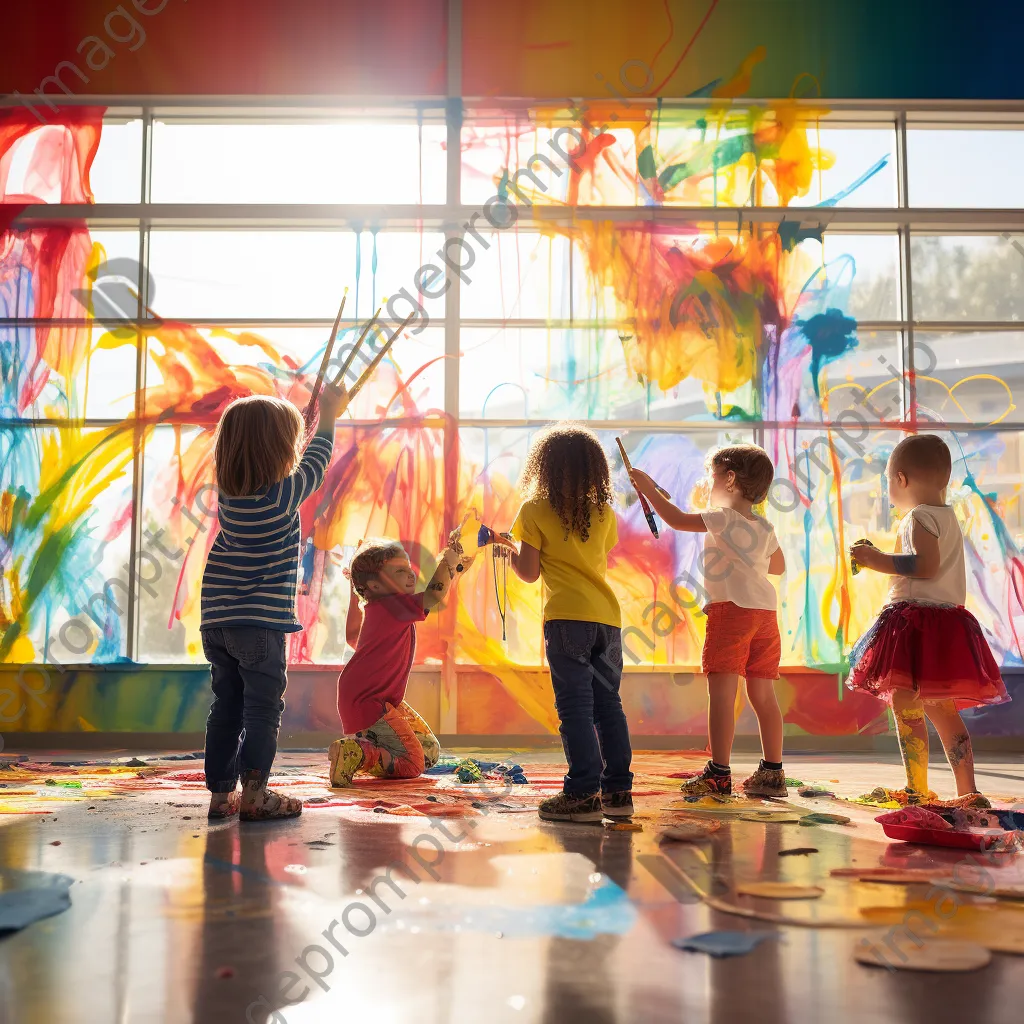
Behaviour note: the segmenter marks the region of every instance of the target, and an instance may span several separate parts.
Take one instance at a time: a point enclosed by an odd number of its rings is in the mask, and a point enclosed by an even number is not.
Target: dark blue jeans
[[[207,721],[205,755],[206,786],[212,792],[228,792],[234,790],[241,775],[256,770],[266,782],[275,757],[281,718],[285,705],[282,697],[287,684],[285,633],[275,629],[243,627],[224,627],[201,630],[204,652],[211,665],[214,699]]]
[[[560,724],[559,730],[568,767],[564,780],[564,793],[574,796],[590,795],[599,791],[606,793],[630,790],[632,786],[631,751],[628,728],[619,693],[623,665],[620,629],[600,623],[553,619],[544,623],[545,644]]]

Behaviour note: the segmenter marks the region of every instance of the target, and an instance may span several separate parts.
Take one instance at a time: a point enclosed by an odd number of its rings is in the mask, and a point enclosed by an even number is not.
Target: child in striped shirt
[[[325,384],[319,402],[319,428],[302,454],[305,421],[295,406],[285,400],[254,395],[231,402],[220,421],[215,440],[214,458],[218,497],[219,530],[206,563],[201,590],[201,630],[204,652],[211,665],[214,699],[207,722],[205,757],[206,784],[211,793],[209,818],[225,818],[238,813],[243,821],[289,818],[301,815],[301,801],[267,790],[267,782],[276,751],[286,685],[286,633],[302,630],[295,611],[300,538],[300,506],[322,483],[332,454],[335,422],[349,401],[344,389]],[[241,777],[242,796],[235,791]]]

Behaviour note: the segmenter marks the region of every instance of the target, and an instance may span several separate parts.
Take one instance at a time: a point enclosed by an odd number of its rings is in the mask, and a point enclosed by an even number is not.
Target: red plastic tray
[[[973,850],[991,850],[998,841],[999,833],[973,833],[960,831],[931,829],[902,824],[881,823],[886,837],[905,842]]]

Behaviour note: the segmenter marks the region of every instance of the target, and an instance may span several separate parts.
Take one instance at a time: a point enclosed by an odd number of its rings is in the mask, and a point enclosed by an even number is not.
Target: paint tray
[[[1015,829],[1024,829],[1024,814],[1011,811],[997,811],[996,815],[1006,831],[1001,833],[995,829],[957,830],[930,829],[912,825],[880,822],[886,837],[900,841],[935,846],[983,851],[1008,849],[1014,849],[1013,833]]]

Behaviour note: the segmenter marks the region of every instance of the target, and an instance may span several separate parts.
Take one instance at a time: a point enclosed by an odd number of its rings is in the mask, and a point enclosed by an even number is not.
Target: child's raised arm
[[[463,570],[469,565],[472,559],[464,554],[459,537],[461,531],[457,529],[450,534],[448,547],[440,554],[437,567],[423,595],[423,605],[425,612],[443,604],[461,566]]]
[[[630,478],[636,490],[647,499],[657,513],[670,528],[680,531],[691,532],[708,532],[703,517],[698,513],[688,513],[681,510],[669,500],[651,477],[639,470],[633,469],[630,474]]]

